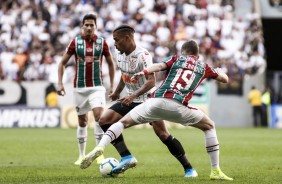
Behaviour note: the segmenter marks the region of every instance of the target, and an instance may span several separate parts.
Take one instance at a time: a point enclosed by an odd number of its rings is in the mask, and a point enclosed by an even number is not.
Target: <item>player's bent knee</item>
[[[156,129],[154,128],[155,133],[159,138],[159,139],[163,141],[167,139],[168,138],[170,134],[166,131],[160,129]]]
[[[123,121],[125,122],[122,122],[124,126],[125,129],[130,127],[135,125],[129,122]]]
[[[79,115],[78,118],[78,123],[80,127],[84,127],[88,125],[87,124],[88,119],[86,115]]]
[[[78,123],[80,127],[86,127],[87,126],[87,122],[85,121],[79,121]]]
[[[106,123],[110,121],[107,117],[101,116],[98,120],[97,122],[99,122],[99,125],[103,125],[108,124]]]
[[[214,123],[213,121],[209,121],[209,122],[204,123],[202,127],[203,132],[204,131],[208,130],[213,129],[215,128]]]
[[[169,134],[163,133],[165,134],[163,134],[158,135],[157,133],[158,136],[161,141],[165,141],[169,136]]]
[[[137,123],[133,120],[129,114],[126,115],[119,121],[123,123],[124,127],[125,128],[129,128],[129,127],[137,125]]]
[[[98,117],[95,117],[95,122],[99,122],[100,119],[100,116],[96,116]],[[101,123],[99,123],[99,124],[100,124]]]
[[[191,126],[201,129],[203,131],[204,131],[208,130],[213,129],[215,128],[215,124],[214,121],[212,121],[209,117],[205,116],[197,123],[192,125]]]

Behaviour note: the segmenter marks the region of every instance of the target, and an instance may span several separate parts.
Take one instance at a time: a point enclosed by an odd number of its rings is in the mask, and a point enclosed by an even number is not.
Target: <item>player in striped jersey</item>
[[[234,180],[222,172],[219,166],[219,144],[214,123],[210,118],[199,109],[189,106],[189,102],[195,90],[205,78],[211,78],[224,83],[228,83],[228,77],[220,68],[214,69],[207,64],[199,60],[198,61],[199,47],[195,41],[191,40],[186,42],[182,45],[180,56],[170,56],[165,62],[152,65],[132,77],[133,82],[139,78],[162,70],[167,70],[167,75],[160,87],[152,94],[152,97],[132,110],[118,122],[113,124],[105,133],[97,147],[92,151],[90,157],[95,158],[104,152],[105,145],[107,145],[122,133],[125,128],[144,123],[163,119],[179,123],[185,126],[192,126],[200,129],[204,132],[205,138],[206,149],[209,155],[211,164],[211,170],[210,179],[217,180]]]
[[[110,84],[110,92],[112,94],[114,78],[114,66],[111,54],[108,46],[104,38],[98,36],[94,33],[96,28],[96,15],[91,13],[84,16],[82,24],[82,34],[75,37],[68,45],[59,66],[58,73],[58,94],[64,96],[65,91],[62,80],[65,66],[73,54],[75,57],[75,65],[76,71],[74,81],[74,97],[79,124],[77,128],[77,137],[78,141],[79,157],[75,164],[80,165],[85,153],[87,137],[87,122],[88,120],[87,113],[92,110],[96,122],[98,121],[103,111],[106,102],[105,97],[106,90],[103,85],[102,74],[102,66],[103,56],[104,56],[109,68]],[[101,128],[98,123],[95,123],[94,132],[97,144],[98,144],[104,132]],[[98,164],[104,159],[102,155],[97,161]]]
[[[118,121],[135,107],[146,101],[151,93],[151,89],[155,86],[155,76],[153,73],[147,76],[142,76],[139,80],[131,81],[131,77],[136,73],[140,72],[148,66],[152,65],[152,56],[147,50],[135,44],[134,37],[134,29],[127,25],[121,25],[114,30],[113,35],[115,41],[115,45],[118,51],[116,58],[118,67],[121,71],[122,74],[118,85],[114,92],[109,96],[113,100],[118,100],[118,102],[111,106],[101,117],[99,121],[102,128],[105,131],[114,123]],[[197,177],[197,172],[193,169],[186,156],[183,148],[181,144],[177,139],[170,135],[163,121],[162,120],[151,123],[156,134],[160,139],[168,148],[172,155],[174,155],[182,165],[185,171],[185,177]],[[122,135],[115,139],[112,143],[121,156],[121,161],[119,165],[113,169],[113,173],[120,173],[130,168],[134,167],[137,163],[137,161],[127,148]],[[81,165],[81,169],[87,168],[92,162],[85,161]],[[120,94],[124,87],[127,91],[127,96],[120,98]]]

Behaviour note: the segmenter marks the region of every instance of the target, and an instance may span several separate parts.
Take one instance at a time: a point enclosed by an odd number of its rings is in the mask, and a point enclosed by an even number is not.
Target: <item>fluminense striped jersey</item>
[[[106,57],[110,55],[110,51],[106,42],[103,38],[96,35],[94,35],[92,39],[88,40],[82,35],[78,35],[72,40],[66,49],[66,53],[71,55],[75,54],[76,71],[74,81],[74,88],[81,88],[99,86],[103,86],[102,75],[102,56]]]
[[[144,76],[140,77],[137,81],[132,82],[130,79],[134,74],[139,72],[143,70],[145,68],[152,64],[152,57],[150,53],[145,49],[138,46],[136,46],[136,48],[132,53],[127,56],[125,54],[121,54],[117,51],[116,53],[117,63],[118,68],[120,69],[122,74],[122,78],[125,84],[125,87],[127,91],[128,95],[130,95],[141,87],[145,83],[146,79]],[[148,92],[136,98],[133,102],[137,103],[144,102],[148,97],[151,93],[152,92]]]
[[[192,55],[186,56],[178,56],[177,55],[168,57],[164,62],[167,64],[167,75],[163,82],[160,86],[151,96],[157,98],[163,97],[161,98],[170,98],[175,99],[179,101],[186,106],[188,106],[188,103],[192,96],[195,90],[205,78],[217,78],[218,76],[217,72],[211,67],[207,64],[202,61],[197,60],[197,57]]]

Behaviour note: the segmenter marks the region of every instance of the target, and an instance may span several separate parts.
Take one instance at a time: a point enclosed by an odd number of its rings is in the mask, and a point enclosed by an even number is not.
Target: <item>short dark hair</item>
[[[131,27],[131,26],[124,24],[121,25],[116,28],[115,28],[113,32],[122,31],[124,31],[129,32],[133,34],[135,32],[134,28]]]
[[[197,43],[195,42],[197,41],[191,40],[190,41],[186,41],[182,46],[181,49],[181,53],[184,54],[189,54],[193,55],[198,56],[199,52],[199,48]]]
[[[85,20],[91,19],[94,20],[95,25],[97,25],[96,22],[97,16],[93,13],[90,13],[86,14],[83,18],[82,24],[83,23],[84,25]]]

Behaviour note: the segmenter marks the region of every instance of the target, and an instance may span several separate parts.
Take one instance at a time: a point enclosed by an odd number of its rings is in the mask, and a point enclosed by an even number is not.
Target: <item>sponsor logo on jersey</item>
[[[93,52],[93,49],[91,48],[87,48],[86,51],[89,52]]]
[[[180,96],[184,96],[184,94],[180,91],[177,89],[170,89],[167,91],[169,91],[175,94],[179,94]]]
[[[137,80],[131,81],[131,76],[127,75],[123,73],[122,76],[122,78],[125,83],[132,84],[136,84],[137,82]]]
[[[82,44],[83,42],[83,40],[79,40],[78,39],[77,44]]]
[[[131,70],[132,68],[132,70],[136,68],[136,64],[137,60],[135,59],[130,59],[129,62],[129,66]]]
[[[94,57],[92,56],[85,56],[85,62],[93,62],[94,61]]]
[[[101,45],[96,45],[95,48],[97,51],[101,50]]]

